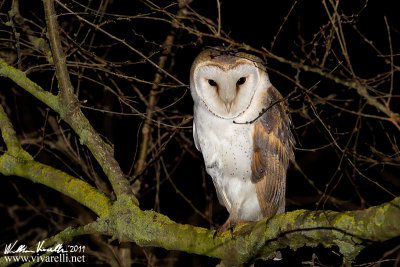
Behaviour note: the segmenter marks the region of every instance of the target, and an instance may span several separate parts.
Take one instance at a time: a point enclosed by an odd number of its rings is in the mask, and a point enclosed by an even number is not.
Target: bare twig
[[[138,157],[135,167],[134,176],[137,176],[143,172],[146,165],[146,160],[148,148],[151,137],[151,124],[153,115],[153,111],[155,107],[157,99],[155,92],[158,88],[158,84],[160,84],[162,80],[162,76],[160,72],[157,72],[154,78],[152,87],[147,100],[146,113],[146,119],[142,127],[142,135]],[[175,39],[175,34],[176,29],[174,27],[167,36],[163,44],[164,50],[158,61],[158,65],[161,69],[165,69],[166,62],[169,55]],[[141,179],[136,179],[135,177],[136,181],[133,185],[133,189],[136,194],[140,190]],[[183,1],[178,12],[178,16],[184,14],[186,6],[185,1]]]
[[[128,181],[113,156],[113,152],[110,146],[106,145],[87,120],[79,108],[79,102],[77,98],[74,94],[73,89],[66,66],[65,58],[59,37],[58,26],[54,6],[54,0],[43,0],[48,28],[50,43],[56,68],[56,72],[60,87],[59,99],[60,103],[59,107],[61,117],[70,124],[75,131],[81,138],[81,143],[87,145],[103,169],[110,181],[117,196],[118,197],[125,194],[134,198]]]

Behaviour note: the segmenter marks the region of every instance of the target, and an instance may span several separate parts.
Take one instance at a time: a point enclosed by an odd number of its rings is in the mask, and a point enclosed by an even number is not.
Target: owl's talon
[[[238,222],[231,222],[231,221],[229,218],[222,226],[218,228],[216,232],[214,233],[214,237],[217,236],[219,237],[221,234],[228,230],[229,230],[231,234],[231,238],[235,238],[234,229]]]
[[[233,229],[236,224],[231,223],[231,221],[229,217],[226,222],[218,229],[219,235],[220,235],[224,232],[229,229],[230,229],[232,233],[233,231]]]
[[[228,228],[229,229],[231,234],[231,238],[234,238],[234,232],[233,232],[235,225],[233,225]]]
[[[216,230],[213,235],[213,243],[215,246],[215,238],[220,235],[218,235],[218,230]]]

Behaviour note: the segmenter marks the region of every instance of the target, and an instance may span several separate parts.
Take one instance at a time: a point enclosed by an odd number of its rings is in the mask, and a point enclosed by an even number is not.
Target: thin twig
[[[121,39],[110,33],[106,31],[97,25],[96,25],[80,16],[75,12],[74,12],[61,2],[57,0],[56,0],[59,5],[72,14],[73,14],[80,20],[95,28],[97,30],[103,33],[109,37],[121,43],[133,51],[152,65],[158,69],[158,70],[174,80],[175,81],[180,85],[185,85],[185,84],[165,70],[155,63],[141,52],[132,46],[128,44],[125,40]]]
[[[80,137],[80,141],[88,147],[102,167],[110,182],[117,196],[128,195],[133,199],[135,203],[139,203],[133,195],[128,181],[123,173],[114,157],[112,148],[105,143],[93,128],[80,109],[80,104],[77,98],[74,94],[68,71],[66,66],[66,62],[61,43],[58,30],[58,25],[54,5],[54,0],[43,0],[49,39],[55,63],[57,78],[59,82],[60,89],[58,98],[61,118],[69,124]]]
[[[154,78],[152,87],[147,101],[146,114],[146,119],[144,123],[141,131],[142,135],[138,157],[135,167],[134,176],[137,176],[143,172],[146,165],[146,158],[148,153],[148,149],[151,137],[151,123],[153,120],[153,111],[154,111],[157,99],[155,93],[158,88],[158,84],[160,84],[162,80],[162,76],[160,72],[157,72]],[[175,27],[174,27],[167,36],[163,44],[164,50],[159,60],[158,64],[159,68],[164,69],[169,55],[175,39],[176,31]],[[132,187],[134,192],[136,193],[140,190],[141,179],[133,178],[136,180]],[[185,5],[182,5],[178,12],[178,16],[183,14],[185,9]]]

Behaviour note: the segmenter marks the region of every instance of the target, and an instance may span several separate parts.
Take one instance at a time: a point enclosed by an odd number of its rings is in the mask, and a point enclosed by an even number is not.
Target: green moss
[[[286,220],[289,225],[296,225],[299,219],[303,217],[307,211],[305,210],[296,210],[289,213],[285,213],[285,222]]]
[[[338,216],[337,217],[336,221],[334,224],[335,227],[342,229],[348,229],[352,227],[355,223],[355,219],[353,214],[344,212],[346,213],[343,213]]]
[[[16,156],[18,161],[20,162],[29,161],[33,160],[33,157],[27,152],[20,147],[16,148],[10,148],[9,150],[12,155]]]
[[[376,212],[375,217],[375,222],[376,226],[382,226],[384,222],[385,218],[385,210],[386,212],[385,206],[381,206]]]
[[[0,58],[0,67],[1,65],[0,71],[0,75],[6,77],[10,77],[16,69],[13,67],[7,64],[4,60]]]
[[[1,156],[0,157],[0,172],[4,175],[8,176],[13,175],[15,170],[18,166],[18,163],[14,157],[6,153]]]
[[[344,255],[344,256],[348,256],[353,254],[355,250],[355,246],[354,245],[344,241],[338,240],[333,240],[333,241],[339,248],[340,253]]]
[[[354,215],[346,213],[341,213],[343,214],[338,215],[332,225],[333,230],[332,233],[335,238],[335,240],[342,240],[348,231],[350,232],[355,224],[355,220]]]
[[[49,92],[44,90],[37,84],[28,78],[24,72],[13,67],[7,64],[4,60],[0,58],[0,76],[8,77],[24,89],[43,102],[55,111],[60,113],[58,98]]]
[[[91,134],[90,131],[89,131],[85,129],[83,129],[80,134],[79,137],[80,135],[80,144],[83,145],[87,144],[88,138],[89,138]]]

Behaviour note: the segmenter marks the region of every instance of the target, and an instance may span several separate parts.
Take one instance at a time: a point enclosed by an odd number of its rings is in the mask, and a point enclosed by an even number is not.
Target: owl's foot
[[[234,229],[238,224],[243,223],[247,222],[245,221],[239,220],[235,220],[235,221],[230,218],[228,218],[226,222],[220,227],[217,229],[213,236],[213,241],[215,241],[215,238],[221,236],[225,231],[229,230],[232,238],[243,233],[242,231],[235,231],[234,233]]]
[[[221,236],[225,231],[230,230],[231,238],[235,238],[241,235],[245,235],[250,233],[254,230],[255,224],[256,222],[243,221],[243,220],[233,222],[228,220],[222,226],[217,229],[213,236],[213,240],[215,244],[215,238]],[[281,255],[277,255],[275,260],[279,260],[279,256]]]
[[[221,226],[217,228],[213,236],[213,240],[215,244],[215,238],[221,236],[221,234],[229,229],[232,237],[233,239],[233,230],[236,224],[231,222],[230,218],[228,218],[228,220]]]
[[[216,232],[219,237],[221,234],[229,229],[232,235],[233,231],[233,228],[236,226],[237,222],[232,222],[232,221],[229,217],[226,222],[220,227],[218,229]]]

